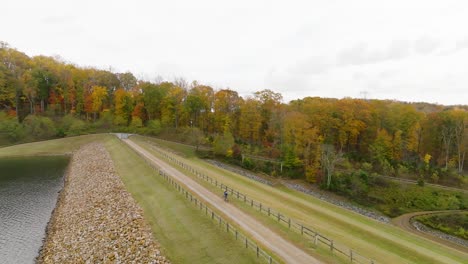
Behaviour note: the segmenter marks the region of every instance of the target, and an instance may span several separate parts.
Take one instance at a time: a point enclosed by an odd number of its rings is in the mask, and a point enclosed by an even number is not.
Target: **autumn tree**
[[[464,164],[468,143],[468,112],[462,109],[455,109],[452,114],[454,121],[454,138],[457,154],[457,170],[460,175],[463,171]]]
[[[162,122],[167,125],[171,126],[172,125],[177,129],[179,126],[181,117],[183,116],[184,111],[183,102],[186,100],[187,92],[186,90],[178,86],[173,86],[168,92],[165,97],[163,101],[163,105],[162,114],[163,115]]]
[[[276,93],[268,89],[263,90],[254,93],[254,98],[260,102],[261,125],[259,133],[262,140],[268,140],[265,137],[269,128],[270,128],[270,123],[273,112],[279,107],[283,98],[280,93]]]
[[[385,173],[389,173],[391,169],[391,164],[393,155],[392,148],[392,138],[389,134],[385,129],[380,129],[377,134],[376,140],[374,142],[370,147],[370,151],[372,158],[373,162]]]
[[[242,103],[242,99],[237,92],[229,89],[221,89],[214,94],[213,111],[214,109],[214,119],[213,132],[221,133],[227,119],[233,127],[236,135],[240,124],[239,119],[240,110]]]
[[[239,127],[239,137],[252,144],[258,143],[260,139],[261,120],[260,105],[258,101],[252,98],[248,98],[242,103],[240,108]]]
[[[94,116],[94,121],[96,121],[97,112],[98,113],[102,111],[103,103],[104,100],[107,96],[107,90],[105,87],[99,86],[93,86],[92,89],[91,97],[92,105],[92,109]]]
[[[214,91],[210,86],[200,85],[194,81],[185,101],[185,106],[187,111],[190,116],[191,127],[192,126],[200,127],[202,130],[207,131],[210,126],[211,109],[213,108]]]
[[[130,91],[133,87],[137,86],[137,80],[135,76],[130,72],[127,72],[123,73],[117,73],[116,76],[120,83],[120,86],[126,91]]]
[[[320,149],[321,149],[321,165],[322,169],[326,174],[327,179],[326,186],[327,189],[330,189],[331,185],[332,177],[334,173],[336,164],[341,161],[343,160],[343,153],[340,151],[337,152],[334,147],[334,146],[327,144],[323,144]]]
[[[143,82],[139,86],[143,94],[143,100],[147,116],[149,120],[156,119],[161,119],[163,102],[167,95],[167,94],[174,84],[168,83],[154,84],[147,82]]]
[[[115,119],[118,125],[127,125],[129,124],[133,109],[133,100],[130,93],[123,89],[117,89],[114,94],[114,105],[115,109],[114,111]]]
[[[2,64],[3,80],[5,89],[3,94],[5,99],[4,103],[9,103],[5,106],[8,108],[14,107],[19,122],[21,122],[26,115],[21,111],[22,99],[22,91],[24,84],[21,78],[25,70],[29,68],[31,64],[31,61],[29,57],[23,53],[16,50],[17,49],[10,48],[8,44],[2,42],[0,45],[0,63]],[[12,99],[14,93],[14,104]],[[12,103],[12,105],[8,105]]]

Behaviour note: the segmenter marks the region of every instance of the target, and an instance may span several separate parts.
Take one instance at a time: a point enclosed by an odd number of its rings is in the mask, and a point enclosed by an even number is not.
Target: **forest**
[[[346,98],[341,99],[308,97],[285,103],[281,94],[267,89],[252,92],[251,96],[242,97],[233,89],[216,89],[196,81],[189,82],[181,78],[170,81],[159,80],[151,81],[138,80],[131,72],[120,73],[91,67],[80,67],[56,57],[40,56],[29,56],[1,41],[0,51],[0,145],[10,144],[91,133],[110,132],[127,132],[143,134],[181,141],[188,144],[210,148],[217,157],[253,170],[263,171],[269,175],[303,179],[312,183],[318,183],[326,188],[339,190],[350,187],[362,191],[353,179],[367,183],[369,175],[376,174],[416,179],[422,183],[427,182],[458,186],[466,184],[466,166],[468,143],[468,105],[448,106],[425,103],[410,103],[391,100],[360,99]]]

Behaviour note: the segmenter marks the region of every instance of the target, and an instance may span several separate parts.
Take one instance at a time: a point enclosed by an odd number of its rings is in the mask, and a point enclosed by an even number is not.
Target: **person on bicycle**
[[[226,189],[224,192],[224,200],[227,201],[228,193]]]

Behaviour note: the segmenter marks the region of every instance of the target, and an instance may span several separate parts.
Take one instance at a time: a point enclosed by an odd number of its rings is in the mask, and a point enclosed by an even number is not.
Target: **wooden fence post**
[[[304,227],[301,223],[301,234],[302,236],[304,232],[303,231]]]
[[[259,248],[257,244],[256,249],[257,259],[259,256]]]
[[[270,208],[268,208],[268,216],[270,216]]]
[[[334,246],[333,239],[332,241],[331,239],[330,245],[330,249],[333,254]]]
[[[289,217],[288,222],[288,227],[291,228],[291,219]]]
[[[351,248],[350,250],[350,258],[351,264],[353,261],[353,252]]]
[[[248,248],[248,241],[246,236],[245,243],[246,248]]]

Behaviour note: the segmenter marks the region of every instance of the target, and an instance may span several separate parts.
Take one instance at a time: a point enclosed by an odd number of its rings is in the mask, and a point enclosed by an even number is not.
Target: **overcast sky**
[[[153,1],[43,0],[39,1],[7,0],[0,4],[0,39],[31,56],[36,55],[58,56],[77,65],[111,69],[118,72],[132,71],[137,77],[150,79],[159,75],[168,80],[179,77],[211,85],[216,88],[231,88],[244,96],[263,89],[270,89],[282,94],[285,102],[306,96],[393,99],[408,101],[421,101],[444,104],[468,104],[468,1],[394,0],[383,1],[373,0],[276,1],[242,0]]]

